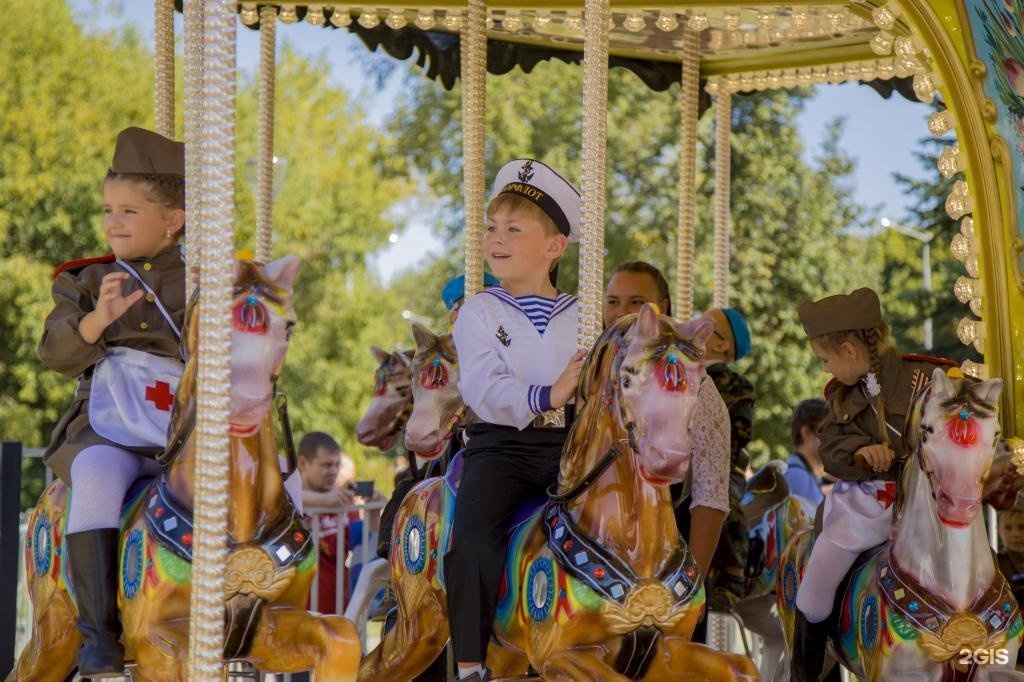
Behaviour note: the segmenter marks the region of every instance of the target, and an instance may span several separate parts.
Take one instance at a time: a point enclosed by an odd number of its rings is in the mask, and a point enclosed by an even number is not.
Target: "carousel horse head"
[[[919,433],[916,445],[919,466],[928,477],[939,520],[948,527],[963,528],[971,525],[981,509],[983,488],[993,461],[996,442],[1000,432],[998,417],[998,402],[1002,387],[1002,379],[995,379],[979,382],[964,378],[950,379],[943,370],[936,368],[933,374],[931,385],[917,396],[912,407],[911,420],[919,420],[919,428],[909,430],[910,434]]]
[[[363,445],[389,451],[394,446],[412,406],[411,375],[411,357],[402,351],[387,352],[376,346],[371,346],[370,350],[378,364],[375,376],[374,393],[366,412],[357,425],[357,439]]]
[[[684,479],[690,469],[689,427],[697,404],[699,387],[706,376],[704,364],[704,346],[714,329],[714,321],[704,316],[682,323],[656,313],[654,307],[648,304],[638,314],[625,316],[605,330],[587,361],[581,376],[581,394],[588,404],[596,399],[608,407],[618,426],[627,432],[627,440],[633,451],[639,475],[649,484],[662,486]]]
[[[248,435],[257,430],[270,409],[273,398],[274,383],[281,373],[295,318],[292,292],[301,261],[297,256],[287,256],[265,265],[243,260],[237,262],[233,290],[231,341],[229,422],[232,435]],[[199,298],[194,297],[187,313],[184,341],[190,356],[194,358],[198,345]],[[191,393],[193,377],[184,378],[177,394],[185,396]]]
[[[456,350],[450,333],[439,337],[419,323],[412,323],[412,330],[417,345],[411,366],[413,407],[406,426],[405,439],[407,448],[425,459],[432,459],[441,454],[451,438],[454,429],[468,412],[457,387],[459,375]]]

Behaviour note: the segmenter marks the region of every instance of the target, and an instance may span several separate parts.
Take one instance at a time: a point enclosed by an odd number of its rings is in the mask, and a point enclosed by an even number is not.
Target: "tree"
[[[877,281],[878,268],[869,261],[863,242],[849,233],[862,221],[862,210],[854,203],[848,184],[853,164],[837,150],[838,122],[815,165],[804,164],[794,121],[807,93],[778,91],[734,98],[732,160],[732,302],[749,316],[755,337],[756,353],[738,367],[751,378],[759,394],[753,451],[761,457],[788,452],[788,419],[797,400],[819,394],[825,379],[811,353],[794,311],[798,302]],[[609,106],[605,271],[619,262],[636,258],[648,259],[674,277],[674,240],[677,210],[678,90],[653,94],[628,72],[612,70],[609,77]],[[548,161],[575,182],[579,179],[580,117],[580,68],[560,63],[540,63],[529,75],[516,70],[502,77],[487,77],[487,177],[492,178],[501,162],[521,155]],[[441,202],[433,214],[437,232],[449,243],[449,269],[435,264],[429,277],[461,270],[461,128],[458,92],[446,93],[432,83],[412,81],[391,126],[412,166],[425,176],[430,197]],[[709,306],[711,287],[713,157],[711,116],[701,119],[698,178],[697,306]],[[575,254],[564,258],[560,286],[575,291]],[[402,287],[433,291],[441,285],[411,273]]]
[[[931,242],[932,293],[924,292],[922,284],[922,264],[920,243],[896,233],[880,236],[887,256],[883,273],[883,305],[895,339],[905,352],[924,352],[961,361],[969,359],[980,362],[982,358],[973,347],[962,345],[956,334],[957,323],[965,316],[973,317],[967,307],[956,299],[952,289],[958,277],[967,276],[963,263],[954,258],[949,248],[952,238],[960,232],[960,223],[951,219],[945,209],[945,202],[956,178],[944,179],[936,169],[939,153],[949,142],[929,137],[921,140],[922,150],[915,155],[928,174],[923,180],[896,173],[893,180],[917,200],[903,224],[935,235]],[[923,346],[923,320],[930,316],[933,320],[933,349],[927,352]]]
[[[5,20],[15,27],[0,48],[0,238],[0,433],[34,448],[47,444],[54,424],[71,403],[75,383],[42,366],[34,350],[50,305],[49,288],[53,267],[66,260],[106,252],[101,231],[101,185],[118,130],[131,125],[152,126],[152,55],[132,30],[95,34],[84,34],[64,2],[49,4],[45,13],[31,0],[16,0],[5,5]],[[305,260],[295,300],[299,322],[281,386],[288,394],[296,434],[313,429],[331,431],[358,459],[363,475],[378,477],[385,488],[390,484],[389,461],[366,459],[371,453],[355,444],[354,427],[372,393],[375,364],[366,347],[372,343],[388,347],[410,336],[406,325],[399,324],[401,307],[367,268],[367,257],[382,246],[404,216],[398,207],[409,191],[400,156],[393,150],[391,138],[366,124],[365,112],[342,90],[324,83],[325,62],[306,59],[285,44],[279,55],[276,153],[290,161],[275,208],[274,254],[296,253]],[[250,73],[240,78],[236,186],[236,245],[252,247],[254,202],[248,161],[255,156],[256,82]],[[38,460],[26,469],[22,504],[32,505],[42,486]]]

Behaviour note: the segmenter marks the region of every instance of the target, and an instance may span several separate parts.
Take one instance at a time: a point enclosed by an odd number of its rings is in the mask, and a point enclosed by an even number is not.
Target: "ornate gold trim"
[[[1003,214],[987,125],[984,115],[984,93],[980,91],[981,85],[968,74],[965,64],[978,57],[975,53],[962,58],[950,36],[950,27],[937,16],[928,0],[901,0],[904,21],[932,53],[932,69],[940,75],[945,102],[957,120],[956,134],[961,151],[964,155],[974,203],[973,218],[980,245],[986,324],[985,357],[991,376],[1002,376],[1007,383],[1015,384],[1013,368],[1013,337],[1010,325],[1011,297],[1006,276],[1010,271],[1006,256]],[[1004,432],[1011,436],[1020,430],[1015,405],[1016,390],[1004,390],[1002,394],[1002,412],[1017,418],[1003,423]],[[960,25],[959,36],[970,36],[970,23]]]

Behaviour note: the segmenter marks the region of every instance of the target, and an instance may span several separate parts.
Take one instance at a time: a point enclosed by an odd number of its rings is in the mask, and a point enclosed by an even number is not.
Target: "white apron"
[[[177,359],[159,356],[123,346],[109,348],[104,358],[94,366],[91,382],[89,402],[89,421],[94,431],[103,438],[127,447],[166,447],[173,399],[184,367],[183,362]],[[179,339],[180,332],[153,289],[127,264],[120,260],[116,263],[126,270],[152,296],[157,307]]]

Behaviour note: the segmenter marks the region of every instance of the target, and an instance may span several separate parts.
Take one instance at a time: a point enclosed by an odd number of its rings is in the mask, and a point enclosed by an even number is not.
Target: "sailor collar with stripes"
[[[453,334],[459,357],[460,373],[459,388],[468,406],[484,421],[522,428],[551,406],[544,401],[552,385],[577,349],[578,306],[576,297],[560,292],[554,300],[537,297],[516,298],[503,289],[492,287],[470,297],[460,310]]]

